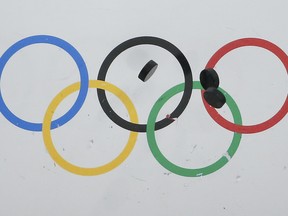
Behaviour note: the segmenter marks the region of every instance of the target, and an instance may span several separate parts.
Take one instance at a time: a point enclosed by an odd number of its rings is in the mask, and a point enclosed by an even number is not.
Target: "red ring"
[[[228,121],[224,118],[212,107],[205,101],[203,96],[204,90],[202,90],[202,99],[205,107],[210,116],[221,126],[233,132],[249,134],[250,133],[255,133],[263,131],[270,128],[276,124],[287,114],[288,110],[288,95],[284,103],[280,109],[274,116],[267,120],[261,123],[253,125],[238,125]],[[239,39],[231,42],[225,45],[221,48],[211,57],[206,66],[206,68],[213,68],[221,58],[229,52],[237,48],[247,46],[255,46],[263,48],[268,50],[276,55],[280,59],[283,64],[288,74],[288,57],[284,51],[280,48],[274,44],[268,41],[262,39],[256,38],[242,38],[244,39]]]

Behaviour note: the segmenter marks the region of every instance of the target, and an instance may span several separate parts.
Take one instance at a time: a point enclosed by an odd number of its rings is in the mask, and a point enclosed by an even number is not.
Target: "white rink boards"
[[[231,1],[225,0],[181,1],[109,1],[43,0],[2,1],[0,12],[0,93],[0,216],[101,215],[147,215],[168,216],[205,215],[226,216],[271,215],[284,216],[288,214],[287,198],[288,162],[287,130],[288,54],[288,32],[286,25],[288,4],[285,0],[265,1]],[[219,87],[225,91],[226,104],[216,111],[208,105],[204,106],[201,96],[199,78],[201,71],[208,67],[217,70],[220,82]],[[140,71],[150,59],[159,65],[150,79],[144,82],[138,78]],[[105,89],[105,98],[101,89]]]

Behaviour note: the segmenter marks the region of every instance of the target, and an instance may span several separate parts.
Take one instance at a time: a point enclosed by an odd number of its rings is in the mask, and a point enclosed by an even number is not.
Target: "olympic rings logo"
[[[38,35],[25,38],[15,43],[4,52],[0,59],[0,79],[6,64],[12,56],[20,50],[30,45],[40,43],[50,44],[59,47],[68,53],[74,60],[79,70],[81,81],[70,85],[57,94],[48,107],[42,123],[29,122],[18,117],[9,110],[4,101],[0,90],[0,111],[6,119],[16,126],[25,130],[34,131],[42,131],[44,142],[48,152],[54,161],[64,169],[75,174],[89,176],[102,174],[110,171],[120,165],[129,155],[132,151],[137,139],[138,132],[146,132],[148,144],[151,151],[156,160],[166,169],[178,175],[192,177],[207,175],[218,170],[228,163],[236,152],[240,143],[242,134],[257,133],[268,129],[272,127],[285,117],[288,111],[288,95],[286,98],[283,105],[277,113],[269,119],[261,123],[253,125],[242,125],[242,119],[238,106],[231,96],[224,90],[217,86],[220,92],[225,96],[225,100],[232,113],[234,122],[231,122],[222,117],[215,109],[206,102],[203,96],[205,91],[201,82],[193,80],[190,66],[185,56],[176,46],[169,42],[160,38],[146,36],[133,38],[122,43],[113,49],[104,60],[100,68],[97,80],[89,80],[87,68],[85,63],[79,52],[69,43],[57,37],[46,35]],[[80,167],[71,163],[66,160],[59,154],[54,146],[51,136],[51,130],[59,127],[70,121],[77,113],[81,108],[86,98],[87,94],[89,88],[96,88],[100,104],[103,110],[110,119],[119,126],[130,131],[130,134],[126,146],[118,156],[110,162],[104,165],[93,168]],[[162,153],[158,147],[155,135],[155,131],[166,127],[182,114],[189,102],[192,93],[192,89],[197,89],[202,91],[202,98],[206,109],[210,116],[221,126],[235,133],[234,134],[232,141],[225,155],[212,164],[202,168],[193,169],[181,167],[168,160]],[[170,52],[178,61],[183,71],[184,78],[184,82],[169,89],[157,100],[151,110],[146,124],[139,124],[137,112],[130,98],[120,89],[114,85],[105,81],[109,67],[118,55],[129,48],[144,44],[158,46]],[[263,48],[271,52],[279,58],[288,73],[288,56],[282,49],[269,41],[257,38],[243,38],[231,42],[222,47],[211,57],[205,68],[214,68],[220,59],[229,52],[240,47],[253,46]],[[125,106],[128,111],[131,121],[127,121],[122,118],[113,110],[108,101],[106,95],[106,90],[117,96]],[[182,97],[178,105],[172,113],[168,117],[156,122],[157,117],[159,112],[165,103],[172,97],[182,92]],[[57,119],[52,121],[53,115],[59,104],[67,97],[75,91],[79,92],[76,100],[70,109],[62,116]],[[149,78],[147,73],[155,70],[155,64],[151,63],[149,71],[146,72],[147,77],[138,76],[144,81]]]

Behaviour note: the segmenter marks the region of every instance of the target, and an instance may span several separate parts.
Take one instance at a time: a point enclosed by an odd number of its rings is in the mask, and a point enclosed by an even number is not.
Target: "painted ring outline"
[[[175,86],[166,91],[156,102],[151,110],[148,118],[147,127],[147,138],[150,150],[157,161],[165,168],[175,174],[188,177],[197,177],[207,175],[212,173],[218,170],[228,163],[230,159],[234,156],[239,146],[241,140],[242,134],[234,132],[234,135],[231,143],[226,153],[228,155],[229,159],[224,154],[222,157],[212,164],[202,168],[193,169],[181,167],[169,161],[161,152],[157,145],[155,134],[155,121],[160,110],[163,106],[169,99],[183,90],[183,83]],[[232,112],[233,118],[236,123],[241,124],[242,122],[241,115],[239,109],[237,105],[230,95],[222,89],[218,88],[226,97],[228,107],[229,107]],[[203,89],[199,81],[193,81],[193,89]]]
[[[47,109],[43,122],[43,139],[47,150],[50,155],[55,162],[60,166],[66,170],[70,172],[75,174],[87,176],[98,175],[108,172],[120,165],[129,155],[133,149],[137,140],[138,133],[131,131],[129,137],[127,144],[121,153],[114,159],[110,162],[101,166],[93,168],[84,168],[73,164],[67,161],[59,154],[54,146],[51,135],[51,129],[50,131],[51,121],[54,112],[63,99],[80,88],[80,83],[78,82],[69,86],[64,89],[59,93],[55,97],[50,104]],[[136,110],[132,102],[125,92],[124,92],[114,85],[104,81],[96,80],[89,80],[89,88],[99,88],[107,90],[116,95],[124,104],[128,111],[131,121],[136,123],[138,122],[138,118]]]
[[[132,47],[139,45],[155,45],[160,47],[170,52],[177,59],[181,66],[183,70],[185,82],[185,86],[184,90],[183,95],[180,102],[173,112],[170,115],[171,118],[178,118],[185,109],[190,99],[192,92],[193,81],[191,69],[189,63],[184,55],[176,46],[169,42],[163,39],[155,37],[147,36],[143,36],[130,39],[120,44],[111,51],[107,56],[103,62],[100,68],[97,79],[105,81],[105,80],[109,67],[116,57],[124,51]],[[110,119],[116,124],[121,127],[131,131],[142,132],[146,132],[147,124],[135,124],[127,121],[116,114],[108,102],[105,91],[97,88],[98,99],[103,110]],[[156,123],[156,130],[160,129],[165,127],[173,122],[173,120],[168,118],[164,118]]]
[[[233,132],[244,133],[244,134],[255,133],[261,132],[268,129],[272,127],[280,121],[287,114],[288,110],[288,96],[287,94],[286,99],[283,104],[279,111],[273,116],[269,119],[261,123],[252,125],[245,125],[235,124],[229,121],[224,118],[212,107],[210,107],[203,97],[204,92],[202,89],[202,100],[207,111],[212,118],[221,126]],[[266,40],[257,38],[243,38],[231,42],[227,44],[222,47],[211,57],[206,66],[206,68],[214,68],[218,61],[225,55],[229,52],[235,49],[246,46],[254,46],[263,48],[271,52],[278,57],[283,64],[288,74],[288,57],[284,51],[280,48],[274,44]]]
[[[23,39],[17,42],[8,48],[5,52],[0,59],[0,80],[4,68],[9,59],[17,52],[21,49],[27,46],[40,43],[51,44],[63,49],[71,56],[77,65],[80,73],[81,86],[80,89],[79,94],[75,102],[72,106],[67,113],[66,113],[61,117],[57,119],[52,122],[52,129],[56,128],[68,122],[75,116],[82,106],[84,102],[87,95],[89,82],[88,73],[85,62],[80,54],[72,45],[65,41],[59,38],[53,36],[47,35],[35,35]],[[3,99],[2,95],[0,90],[0,111],[6,119],[16,126],[26,130],[35,131],[42,131],[42,124],[29,122],[21,119],[12,113],[6,105]]]

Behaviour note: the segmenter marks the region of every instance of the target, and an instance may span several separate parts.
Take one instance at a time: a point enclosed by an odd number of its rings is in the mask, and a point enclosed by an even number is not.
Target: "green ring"
[[[184,168],[176,165],[169,161],[162,153],[158,147],[155,136],[155,124],[158,114],[160,110],[167,101],[172,97],[178,93],[184,91],[184,83],[182,83],[173,87],[164,93],[156,102],[152,108],[148,118],[147,127],[147,138],[150,150],[157,161],[165,168],[173,173],[183,176],[191,177],[195,177],[207,175],[213,173],[221,168],[233,157],[237,150],[239,146],[242,134],[234,132],[234,135],[231,143],[226,153],[229,156],[224,155],[218,160],[212,164],[202,168],[192,169],[188,168]],[[241,115],[237,105],[230,95],[222,89],[218,88],[226,97],[226,102],[233,115],[234,123],[241,125],[242,121]],[[193,89],[203,89],[199,81],[193,81]]]

